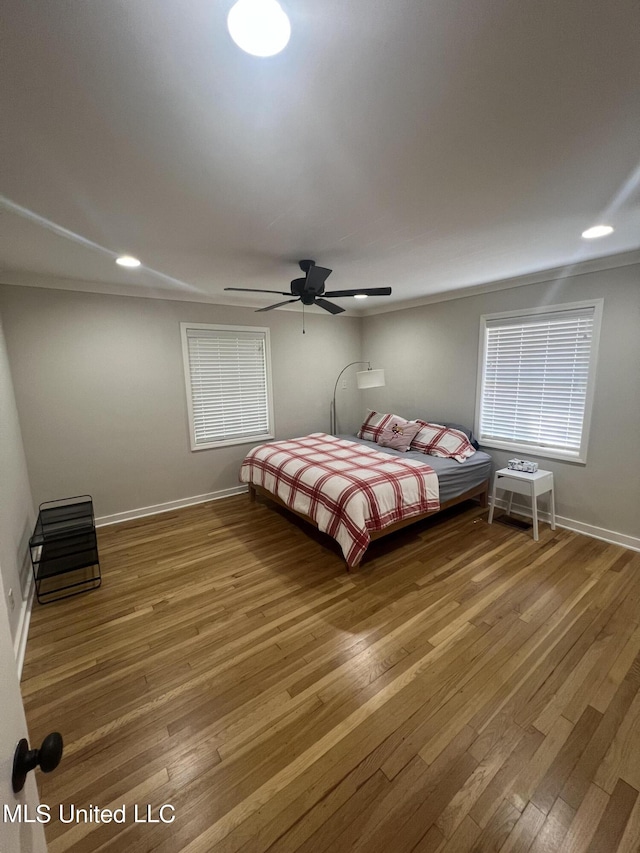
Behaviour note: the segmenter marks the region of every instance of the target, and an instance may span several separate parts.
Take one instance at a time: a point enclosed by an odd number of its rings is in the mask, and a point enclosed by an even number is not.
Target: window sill
[[[476,437],[481,447],[503,450],[527,456],[532,456],[551,459],[584,465],[586,464],[586,450],[584,453],[578,452],[573,453],[566,451],[537,446],[504,441],[488,438]]]
[[[257,444],[266,442],[275,438],[274,434],[271,433],[253,436],[248,436],[232,439],[204,444],[191,444],[191,450],[194,451],[208,450],[236,445],[249,444]]]

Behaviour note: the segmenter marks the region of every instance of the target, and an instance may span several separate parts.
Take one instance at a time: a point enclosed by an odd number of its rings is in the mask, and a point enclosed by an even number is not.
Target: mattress
[[[444,503],[455,498],[476,486],[481,484],[490,478],[493,460],[491,456],[483,451],[479,450],[461,464],[455,460],[428,455],[420,452],[411,450],[404,452],[381,446],[373,442],[350,435],[343,434],[337,437],[373,448],[378,451],[423,462],[431,467],[438,477],[440,503]]]
[[[266,443],[250,450],[243,462],[240,474],[241,481],[263,489],[287,507],[312,521],[321,531],[329,534],[341,545],[348,567],[357,567],[370,542],[372,534],[384,532],[386,528],[402,524],[439,509],[439,486],[436,472],[420,460],[397,458],[380,451],[375,443],[368,447],[323,432],[297,438]]]

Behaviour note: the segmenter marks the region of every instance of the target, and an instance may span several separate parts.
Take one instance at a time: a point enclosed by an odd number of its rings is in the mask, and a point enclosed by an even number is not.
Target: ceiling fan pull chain
[[[303,334],[306,334],[305,327],[305,307],[304,303],[302,303],[303,307],[302,309],[303,317]]]

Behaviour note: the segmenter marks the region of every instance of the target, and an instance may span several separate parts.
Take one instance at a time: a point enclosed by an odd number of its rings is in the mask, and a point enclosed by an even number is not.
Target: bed
[[[483,507],[487,507],[492,458],[479,450],[463,462],[429,455],[413,450],[402,452],[350,435],[332,436],[321,432],[299,438],[273,442],[252,449],[242,464],[240,480],[248,485],[250,502],[259,495],[285,508],[334,538],[341,547],[348,569],[356,568],[360,563],[370,542],[467,500],[478,499]]]

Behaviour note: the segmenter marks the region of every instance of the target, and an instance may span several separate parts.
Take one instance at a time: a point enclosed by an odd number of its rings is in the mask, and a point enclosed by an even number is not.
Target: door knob
[[[60,762],[63,750],[63,740],[61,734],[56,731],[46,736],[39,749],[30,750],[28,741],[24,738],[19,741],[14,754],[12,778],[12,785],[14,793],[20,792],[24,786],[27,773],[39,765],[41,770],[46,773],[50,772],[56,768]]]

